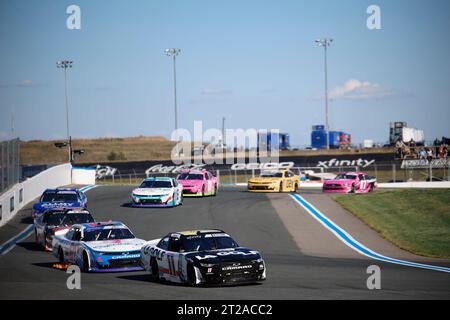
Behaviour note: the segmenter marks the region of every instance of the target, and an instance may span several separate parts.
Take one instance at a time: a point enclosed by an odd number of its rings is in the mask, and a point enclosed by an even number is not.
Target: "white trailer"
[[[410,140],[414,140],[417,143],[421,144],[425,142],[424,131],[422,130],[417,129],[413,128],[403,128],[402,133],[402,141],[406,143],[412,141]]]
[[[424,131],[415,128],[411,128],[407,127],[407,122],[395,122],[390,124],[390,144],[393,145],[400,139],[405,143],[410,142],[412,138],[417,144],[424,144],[425,140]]]

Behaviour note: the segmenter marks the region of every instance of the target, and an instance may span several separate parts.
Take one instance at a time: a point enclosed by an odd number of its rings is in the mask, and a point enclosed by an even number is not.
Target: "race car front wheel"
[[[192,263],[189,263],[187,266],[187,281],[188,285],[193,286],[197,285],[196,284],[196,278],[194,266],[193,267]]]
[[[88,272],[89,270],[89,259],[87,254],[86,251],[84,251],[82,257],[81,266],[82,264],[82,272]]]
[[[154,281],[156,282],[160,280],[159,277],[159,267],[156,260],[153,258],[152,258],[150,263],[151,265],[151,275],[152,281]]]
[[[60,247],[58,251],[58,258],[60,263],[64,263],[64,253],[61,247]]]

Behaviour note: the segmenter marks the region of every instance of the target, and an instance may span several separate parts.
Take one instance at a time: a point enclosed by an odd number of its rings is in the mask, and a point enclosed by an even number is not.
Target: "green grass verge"
[[[450,189],[405,189],[397,190],[382,191],[365,195],[339,195],[334,197],[337,202],[387,239],[399,247],[406,250],[423,256],[445,258],[450,258]]]

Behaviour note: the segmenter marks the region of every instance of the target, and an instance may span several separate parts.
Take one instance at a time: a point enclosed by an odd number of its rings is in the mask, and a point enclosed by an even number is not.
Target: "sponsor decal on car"
[[[243,265],[235,264],[237,265],[227,266],[222,268],[222,271],[227,271],[240,270],[247,269],[251,269],[254,267],[251,265]]]

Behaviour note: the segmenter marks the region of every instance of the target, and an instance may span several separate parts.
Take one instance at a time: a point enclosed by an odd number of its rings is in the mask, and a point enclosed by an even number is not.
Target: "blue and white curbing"
[[[366,247],[355,239],[348,233],[328,218],[321,212],[298,194],[291,194],[291,197],[315,219],[331,232],[341,241],[349,247],[359,253],[372,259],[394,264],[418,268],[450,273],[450,268],[412,262],[391,258],[380,254]]]

